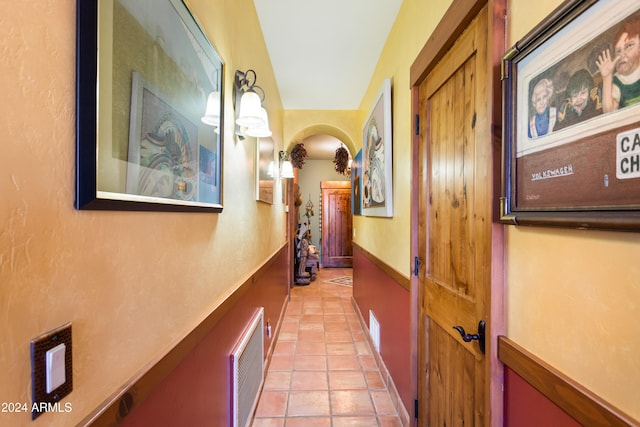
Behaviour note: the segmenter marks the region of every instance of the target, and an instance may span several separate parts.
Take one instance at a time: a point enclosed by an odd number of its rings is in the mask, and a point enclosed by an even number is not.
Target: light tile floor
[[[291,291],[291,299],[287,307],[252,426],[259,427],[401,427],[401,423],[376,364],[372,353],[351,301],[352,287],[329,283],[330,279],[353,274],[351,269],[320,269],[316,279],[308,286],[296,286]]]

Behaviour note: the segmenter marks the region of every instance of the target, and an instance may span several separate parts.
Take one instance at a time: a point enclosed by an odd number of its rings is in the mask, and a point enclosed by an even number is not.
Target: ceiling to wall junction
[[[367,89],[382,50],[400,8],[402,0],[386,0],[373,3],[369,0],[324,0],[320,2],[293,0],[254,0],[263,35],[273,68],[284,109],[289,110],[357,110]],[[342,139],[351,155],[355,154],[350,142],[317,129],[297,140],[304,142],[309,159],[332,159]]]
[[[334,0],[312,1],[290,0],[254,0],[263,34],[285,110],[353,110],[358,109],[370,81],[386,39],[399,11],[402,0],[388,0],[373,2],[369,0]]]

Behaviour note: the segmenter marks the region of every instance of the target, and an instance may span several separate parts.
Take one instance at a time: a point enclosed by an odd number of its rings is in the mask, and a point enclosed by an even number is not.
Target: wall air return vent
[[[264,374],[264,310],[262,306],[251,319],[249,324],[230,356],[232,373],[232,427],[246,427],[250,425],[263,382]]]

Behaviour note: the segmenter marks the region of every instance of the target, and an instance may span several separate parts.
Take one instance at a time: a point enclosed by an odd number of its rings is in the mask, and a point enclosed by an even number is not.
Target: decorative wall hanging
[[[503,139],[504,165],[501,221],[511,224],[530,224],[588,228],[621,229],[640,229],[640,33],[640,4],[635,0],[603,1],[582,0],[564,3],[541,24],[512,48],[504,57],[504,126]]]
[[[310,225],[310,218],[314,216],[314,212],[313,210],[314,206],[311,200],[311,194],[309,194],[309,199],[306,205],[306,209],[305,216],[307,217],[307,221]]]
[[[307,155],[307,152],[302,143],[297,143],[291,151],[289,157],[292,164],[294,168],[302,169],[305,159]]]
[[[206,37],[183,2],[178,0],[77,0],[77,68],[76,208],[158,211],[201,211],[220,212],[222,208],[222,138],[223,62]]]
[[[342,175],[349,175],[349,151],[342,145],[336,149],[334,160],[333,159],[334,167],[336,172]]]
[[[391,90],[391,80],[387,78],[383,81],[383,85],[377,96],[363,128],[362,171],[362,213],[367,216],[374,216],[393,217],[393,210],[392,139]]]

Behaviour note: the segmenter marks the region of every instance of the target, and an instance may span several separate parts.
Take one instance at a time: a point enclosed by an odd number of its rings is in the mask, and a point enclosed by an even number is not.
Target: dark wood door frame
[[[294,189],[298,182],[298,169],[294,168],[294,179],[283,179],[283,186],[282,190],[284,193],[286,209],[286,239],[288,243],[288,256],[289,262],[288,266],[287,283],[288,289],[294,286],[295,280],[295,265],[294,261],[295,253],[295,247],[294,238],[297,232],[298,217],[295,204]]]
[[[416,118],[420,116],[419,101],[419,86],[437,63],[447,52],[484,5],[488,4],[489,8],[488,61],[491,68],[488,73],[489,77],[490,109],[493,151],[493,168],[494,172],[493,193],[495,197],[492,232],[493,237],[492,256],[492,292],[487,346],[491,346],[491,359],[489,363],[489,378],[490,426],[501,426],[503,417],[502,376],[503,367],[497,358],[497,337],[505,332],[505,317],[503,303],[503,262],[504,256],[503,237],[504,227],[497,222],[499,211],[498,198],[500,194],[501,158],[501,93],[500,86],[502,57],[505,51],[505,34],[506,0],[453,0],[451,5],[413,63],[410,70],[410,87],[412,91],[412,104],[411,123],[418,123]],[[420,263],[418,245],[418,234],[424,231],[425,224],[420,223],[418,214],[419,204],[419,159],[419,134],[414,128],[412,143],[411,236],[410,246],[413,263],[411,282],[412,355],[411,359],[413,376],[411,387],[413,395],[418,396],[418,376],[421,369],[418,365],[418,277],[425,274],[424,259]],[[416,425],[417,420],[413,418],[412,425]]]

